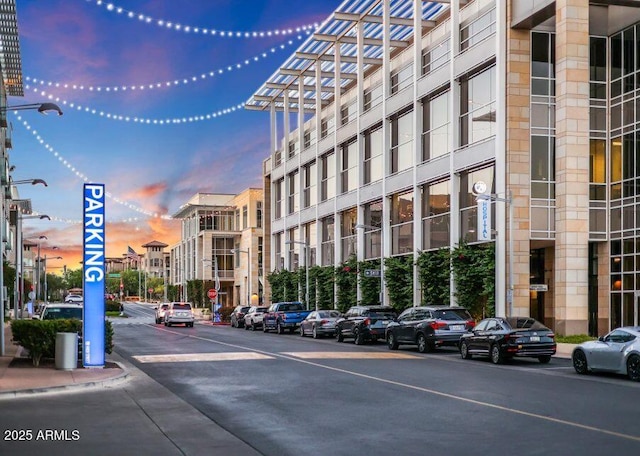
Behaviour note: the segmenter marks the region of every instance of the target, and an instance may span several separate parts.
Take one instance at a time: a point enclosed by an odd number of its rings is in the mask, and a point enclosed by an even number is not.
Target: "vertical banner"
[[[478,198],[477,203],[477,241],[490,241],[492,238],[491,234],[492,230],[491,211],[491,199],[487,197],[488,198]]]
[[[105,282],[105,201],[104,184],[84,184],[83,195],[83,285],[84,301],[83,324],[83,367],[105,367],[105,304],[104,300]]]

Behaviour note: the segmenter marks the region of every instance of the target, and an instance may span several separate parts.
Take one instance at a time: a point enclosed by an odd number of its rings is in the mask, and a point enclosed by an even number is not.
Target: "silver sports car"
[[[597,371],[625,374],[633,381],[640,381],[640,326],[634,327],[622,327],[614,330],[605,336],[601,337],[596,341],[591,341],[580,344],[573,350],[572,357],[574,369],[579,375]]]

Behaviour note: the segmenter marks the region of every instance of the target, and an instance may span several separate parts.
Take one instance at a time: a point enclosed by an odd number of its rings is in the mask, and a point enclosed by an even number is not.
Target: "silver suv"
[[[168,303],[163,303],[158,306],[159,307],[154,307],[155,313],[155,324],[159,324],[164,322],[164,318],[166,313],[169,308],[170,304]]]
[[[194,316],[191,304],[183,302],[171,302],[164,316],[164,325],[169,327],[175,324],[183,324],[187,327],[194,327]]]

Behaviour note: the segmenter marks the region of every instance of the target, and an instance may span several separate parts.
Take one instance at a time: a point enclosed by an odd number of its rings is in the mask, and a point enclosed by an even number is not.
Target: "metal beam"
[[[303,59],[314,60],[329,61],[333,62],[335,58],[333,54],[319,54],[303,52],[296,52],[295,54],[297,58]],[[376,58],[364,58],[363,61],[364,64],[375,65],[382,65],[382,59]],[[340,62],[351,63],[357,63],[357,57],[353,56],[349,56],[341,55]]]
[[[358,22],[362,21],[365,22],[381,24],[382,22],[382,17],[374,15],[362,15],[355,13],[339,12],[335,12],[333,17],[337,20]],[[390,17],[390,21],[392,25],[413,26],[413,18]],[[422,20],[422,28],[432,28],[436,26],[436,21],[426,20]]]
[[[302,70],[297,70],[285,68],[281,68],[278,72],[282,75],[297,76],[314,77],[316,72],[312,69]],[[357,75],[354,73],[349,73],[342,72],[340,75],[341,79],[349,79],[353,80],[357,79]],[[334,73],[332,72],[323,71],[321,74],[321,78],[334,78]]]
[[[293,82],[285,84],[286,83],[278,83],[268,82],[264,84],[265,88],[269,89],[280,90],[284,90],[291,86],[292,86]],[[333,93],[334,90],[333,86],[329,86],[325,87],[322,87],[320,91],[328,93]],[[305,91],[316,91],[315,85],[305,85],[304,88]],[[295,88],[291,90],[295,90]]]
[[[356,37],[350,36],[337,36],[329,34],[314,33],[313,38],[319,41],[323,41],[335,43],[357,44],[357,40]],[[372,38],[364,38],[363,45],[382,46],[382,39]],[[406,41],[398,40],[390,40],[390,46],[398,48],[405,48],[410,44]]]

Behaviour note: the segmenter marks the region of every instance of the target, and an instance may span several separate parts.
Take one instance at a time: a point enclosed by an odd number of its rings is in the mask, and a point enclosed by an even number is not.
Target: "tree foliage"
[[[418,268],[418,275],[422,291],[422,305],[449,305],[450,301],[450,278],[451,274],[450,257],[451,259],[449,248],[444,248],[433,251],[422,252],[418,258],[417,262]]]
[[[452,251],[452,260],[453,272],[456,285],[456,296],[458,304],[467,308],[474,318],[478,319],[495,315],[495,252],[493,243],[470,245],[466,243],[461,243]]]
[[[413,255],[406,255],[404,256],[393,257],[384,259],[385,269],[385,284],[389,297],[391,305],[399,312],[413,305]]]
[[[355,256],[351,256],[348,260],[344,261],[341,265],[335,268],[335,281],[337,292],[337,297],[336,301],[337,309],[342,312],[346,312],[349,308],[357,304],[358,263]]]

